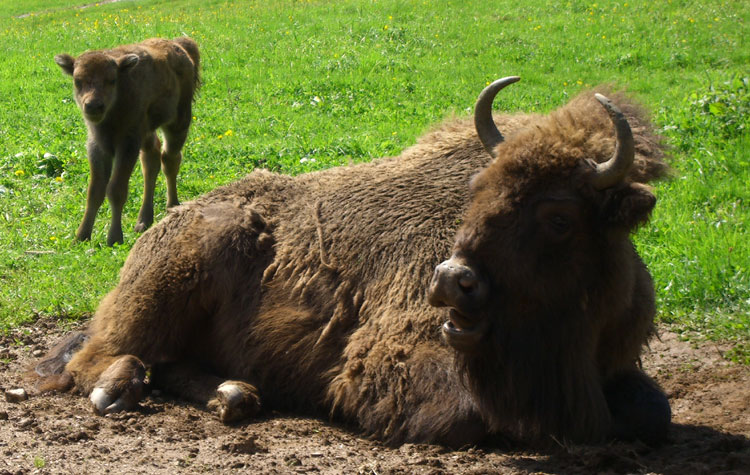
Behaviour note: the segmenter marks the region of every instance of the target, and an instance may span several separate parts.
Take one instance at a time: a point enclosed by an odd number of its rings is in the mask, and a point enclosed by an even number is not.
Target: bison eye
[[[114,79],[110,79],[106,81],[106,85],[110,86],[114,86],[116,82],[116,80]]]
[[[575,227],[582,221],[580,205],[576,200],[568,199],[551,199],[543,201],[537,205],[536,212],[536,221],[543,231],[546,237],[555,241],[567,238]]]
[[[79,79],[75,79],[74,81],[74,85],[76,89],[81,89],[82,85],[82,81]]]

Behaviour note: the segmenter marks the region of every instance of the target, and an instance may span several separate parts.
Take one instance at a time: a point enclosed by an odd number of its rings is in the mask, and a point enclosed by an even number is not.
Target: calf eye
[[[110,79],[106,81],[106,83],[108,86],[112,86],[115,85],[116,81],[115,79]]]
[[[81,89],[82,85],[82,84],[81,80],[77,79],[74,80],[74,85],[76,89]]]

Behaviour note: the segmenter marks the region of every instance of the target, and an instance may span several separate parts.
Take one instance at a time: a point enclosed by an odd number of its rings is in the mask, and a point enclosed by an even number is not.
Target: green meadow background
[[[495,104],[497,110],[546,112],[561,105],[581,91],[604,82],[628,90],[652,111],[654,121],[671,148],[672,179],[655,185],[659,201],[652,221],[634,237],[654,276],[659,300],[659,319],[691,339],[708,338],[730,343],[726,358],[750,363],[750,191],[750,83],[750,3],[744,0],[571,1],[567,2],[484,0],[365,0],[305,1],[127,0],[82,6],[90,0],[0,1],[0,332],[46,315],[65,321],[89,317],[102,296],[116,284],[120,267],[137,236],[132,231],[140,202],[141,172],[134,172],[124,218],[125,244],[114,248],[104,247],[109,211],[105,204],[100,212],[91,242],[77,243],[73,235],[82,215],[88,176],[85,126],[73,101],[71,80],[53,63],[53,55],[63,52],[74,54],[155,37],[192,36],[201,48],[204,83],[197,101],[178,187],[183,202],[259,167],[294,174],[397,154],[438,121],[470,114],[477,94],[488,82],[505,75],[520,75],[523,81],[502,92]],[[156,220],[164,216],[164,182],[159,178]]]

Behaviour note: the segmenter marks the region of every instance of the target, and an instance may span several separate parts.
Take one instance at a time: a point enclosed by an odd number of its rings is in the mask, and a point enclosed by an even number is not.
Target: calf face
[[[78,59],[66,54],[55,55],[55,61],[65,73],[73,77],[74,85],[75,99],[86,120],[95,124],[101,122],[116,99],[118,76],[123,72],[137,64],[140,58],[135,54],[128,54],[117,60],[100,52],[82,54]]]

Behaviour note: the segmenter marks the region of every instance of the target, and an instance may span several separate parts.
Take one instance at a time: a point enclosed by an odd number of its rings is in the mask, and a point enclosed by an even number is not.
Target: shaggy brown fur
[[[140,157],[144,179],[143,200],[135,230],[141,233],[153,223],[153,195],[160,164],[167,181],[167,207],[178,205],[176,178],[182,158],[181,150],[185,142],[192,117],[192,101],[199,82],[199,54],[196,42],[183,36],[174,40],[150,39],[139,44],[122,46],[109,50],[87,52],[76,58],[66,54],[55,55],[55,61],[65,73],[73,76],[75,99],[82,112],[88,128],[88,154],[91,174],[84,217],[76,235],[79,240],[89,240],[97,212],[106,194],[111,207],[111,224],[107,238],[108,245],[123,241],[121,215],[128,191],[128,182],[140,150]],[[162,128],[166,145],[162,152],[156,128]]]
[[[89,332],[91,339],[66,366],[80,391],[91,396],[98,411],[119,410],[141,390],[135,366],[119,374],[105,373],[114,364],[126,368],[134,357],[153,367],[155,384],[195,401],[207,402],[221,378],[244,382],[232,395],[256,411],[259,397],[265,408],[322,411],[355,423],[367,433],[391,443],[434,442],[456,445],[476,442],[490,433],[503,432],[534,438],[548,434],[564,439],[595,440],[618,433],[604,393],[614,380],[631,389],[623,374],[652,389],[636,364],[651,329],[654,313],[652,284],[628,237],[634,226],[646,219],[654,199],[643,183],[666,172],[660,146],[643,114],[621,97],[614,99],[626,112],[637,139],[637,158],[629,179],[608,191],[591,190],[577,165],[584,157],[602,162],[611,156],[614,145],[612,123],[590,93],[547,116],[506,114],[495,119],[506,138],[492,164],[469,120],[445,123],[398,157],[292,177],[259,171],[177,208],[137,241],[121,273],[120,283],[101,303]],[[435,264],[448,256],[458,231],[454,252],[475,260],[491,286],[487,305],[476,312],[491,324],[476,354],[459,353],[442,341],[439,328],[450,312],[428,305],[426,295]],[[576,218],[567,236],[551,236],[537,217],[537,205],[550,194],[571,199],[563,210]],[[619,414],[632,408],[618,399],[610,409]],[[213,399],[211,408],[231,404]],[[611,390],[625,399],[625,390]]]

